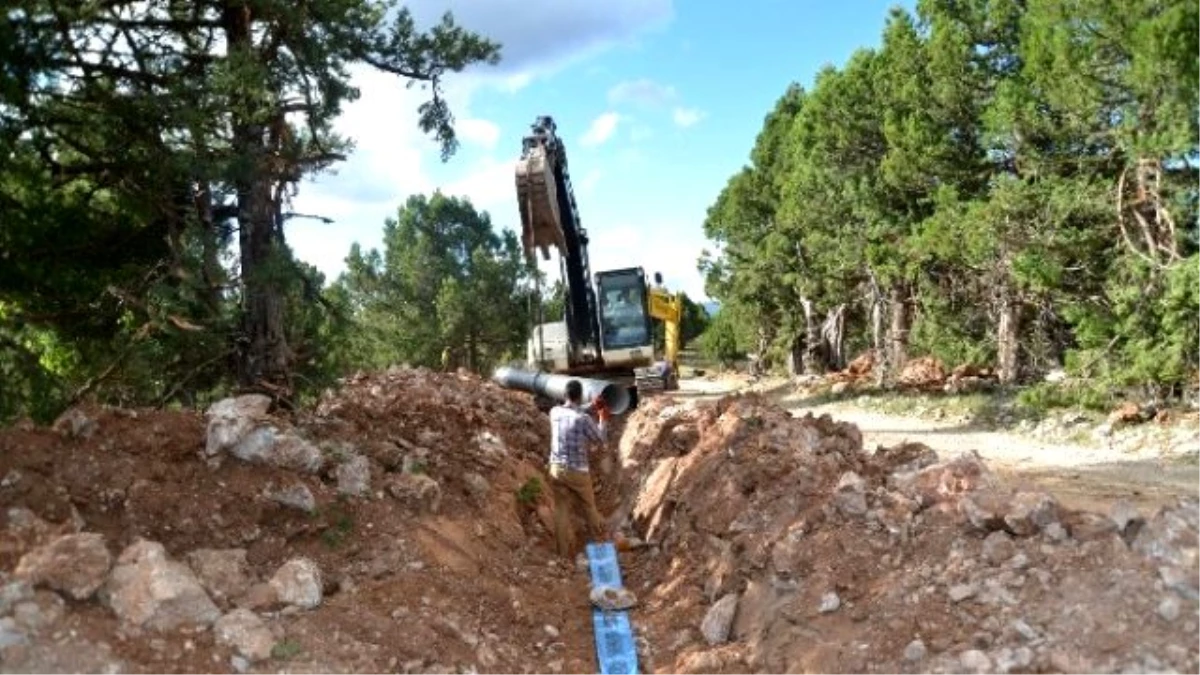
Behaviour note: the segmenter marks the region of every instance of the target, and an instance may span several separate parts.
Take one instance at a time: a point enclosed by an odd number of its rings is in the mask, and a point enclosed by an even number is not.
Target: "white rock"
[[[266,493],[267,498],[277,503],[308,513],[314,513],[316,509],[316,500],[308,486],[298,482],[276,491],[270,491]]]
[[[702,621],[700,629],[702,634],[709,645],[716,645],[724,643],[728,640],[738,606],[738,595],[734,593],[728,593],[711,606]]]
[[[388,492],[395,498],[414,507],[421,512],[436,513],[440,510],[441,488],[437,481],[429,476],[424,474],[402,473],[393,477],[387,487]]]
[[[305,609],[311,609],[320,605],[323,598],[323,586],[321,572],[316,563],[306,558],[295,558],[282,565],[271,578],[269,584],[280,602]]]
[[[840,598],[836,592],[831,591],[823,594],[820,601],[819,612],[824,613],[834,612],[840,608],[841,602]]]
[[[989,656],[985,653],[976,649],[964,651],[960,656],[959,660],[964,672],[971,673],[987,673],[993,670],[992,662]]]
[[[833,505],[844,514],[850,516],[860,516],[866,513],[868,506],[865,495],[866,483],[857,473],[850,471],[842,474],[839,480],[833,496]]]
[[[904,656],[905,660],[913,662],[919,661],[925,657],[927,650],[925,644],[919,639],[915,639],[908,644],[904,650]]]
[[[340,494],[348,496],[361,496],[369,493],[371,476],[369,460],[366,456],[356,454],[350,457],[337,466],[336,472],[337,488]]]
[[[186,625],[210,625],[220,616],[220,612],[190,569],[184,564],[169,559],[162,545],[156,542],[140,539],[122,552],[103,591],[107,603],[124,623],[151,630],[168,631]]]
[[[1157,608],[1157,613],[1164,621],[1173,622],[1180,616],[1181,610],[1181,606],[1179,600],[1173,596],[1168,596],[1161,601]]]
[[[246,549],[198,549],[188,554],[187,559],[191,567],[204,587],[215,600],[231,599],[240,596],[250,588],[251,582]]]
[[[97,533],[81,533],[61,536],[21,557],[14,574],[17,579],[24,579],[35,585],[43,585],[63,592],[78,600],[87,599],[103,585],[112,564],[112,557],[107,548],[103,536]]]
[[[236,445],[259,424],[266,419],[271,402],[269,397],[259,394],[250,394],[232,398],[223,399],[211,405],[205,414],[209,419],[207,427],[207,439],[205,453],[209,456],[213,456]]]
[[[977,594],[978,588],[973,584],[958,584],[951,586],[948,590],[948,596],[952,602],[960,602]]]
[[[270,658],[275,641],[269,628],[258,615],[248,609],[236,609],[217,620],[213,627],[216,644],[233,648],[241,656],[252,662],[262,661]]]

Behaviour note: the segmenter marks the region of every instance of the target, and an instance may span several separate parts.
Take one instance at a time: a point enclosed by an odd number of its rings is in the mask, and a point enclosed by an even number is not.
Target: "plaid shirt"
[[[586,442],[604,443],[606,439],[605,425],[599,425],[582,409],[572,404],[564,404],[552,408],[550,412],[551,430],[551,443],[550,464],[563,466],[570,470],[587,472],[589,467]]]

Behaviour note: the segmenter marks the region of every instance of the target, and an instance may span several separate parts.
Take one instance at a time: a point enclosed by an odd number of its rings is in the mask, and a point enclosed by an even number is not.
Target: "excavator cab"
[[[649,364],[653,357],[653,338],[647,302],[645,276],[642,268],[628,268],[597,273],[595,277],[601,333],[601,347],[606,365],[633,368]]]

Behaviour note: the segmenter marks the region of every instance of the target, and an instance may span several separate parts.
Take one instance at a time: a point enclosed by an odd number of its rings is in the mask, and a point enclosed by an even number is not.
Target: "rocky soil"
[[[826,418],[796,417],[754,395],[682,404],[661,400],[644,407],[633,416],[619,451],[633,503],[628,517],[651,546],[629,554],[630,585],[644,600],[633,621],[646,629],[647,659],[654,670],[668,672],[1195,672],[1198,668],[1198,502],[1187,498],[1151,515],[1118,501],[1107,514],[1064,509],[1050,494],[1005,485],[972,453],[944,459],[918,443],[865,452],[858,429]]]
[[[585,574],[551,553],[549,491],[536,489],[549,432],[531,401],[471,377],[399,369],[351,379],[312,409],[289,420],[269,412],[266,398],[247,396],[220,402],[204,414],[87,408],[70,411],[51,429],[22,425],[0,433],[0,670],[7,672],[517,672],[590,671],[593,667]]]
[[[351,378],[311,408],[285,417],[256,395],[220,401],[203,414],[85,407],[68,412],[51,429],[22,424],[0,432],[0,671],[19,672],[595,672],[587,574],[576,561],[556,558],[549,533],[553,503],[542,472],[549,428],[529,397],[468,376],[395,369]],[[656,672],[1089,672],[1198,671],[1198,505],[1194,498],[1150,514],[1118,502],[1103,514],[1069,510],[1045,493],[1004,483],[974,454],[942,458],[918,443],[866,452],[858,428],[826,418],[799,418],[755,395],[683,402],[660,395],[614,428],[613,454],[595,459],[601,506],[642,543],[621,553],[627,584],[640,600],[632,615],[644,668]]]

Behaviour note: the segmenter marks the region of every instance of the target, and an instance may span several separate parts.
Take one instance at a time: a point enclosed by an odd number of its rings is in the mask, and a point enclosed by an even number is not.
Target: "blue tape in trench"
[[[604,675],[633,674],[638,672],[636,649],[630,620],[627,610],[607,611],[593,606],[593,623],[597,655],[600,668],[599,672]],[[621,586],[621,577],[616,550],[611,542],[588,543],[586,548],[589,564],[592,586]]]

